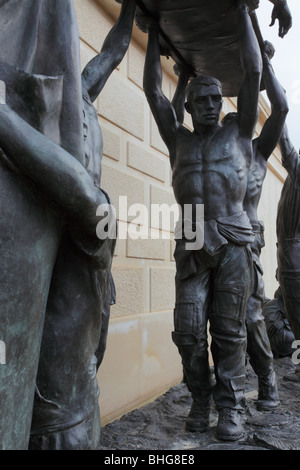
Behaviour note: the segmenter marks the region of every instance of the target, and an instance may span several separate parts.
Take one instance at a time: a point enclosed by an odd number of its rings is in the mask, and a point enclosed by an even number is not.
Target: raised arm
[[[178,77],[177,87],[172,100],[172,104],[176,114],[178,122],[182,124],[184,120],[185,104],[186,90],[189,80],[192,75],[192,71],[183,66],[176,64],[175,63],[174,70],[175,73]]]
[[[147,99],[161,136],[167,147],[171,156],[179,123],[174,109],[171,103],[162,92],[162,71],[160,59],[160,51],[158,27],[156,23],[150,19],[144,17],[143,21],[147,22],[148,34],[148,42],[144,70],[143,88]]]
[[[20,171],[30,180],[50,199],[55,202],[73,225],[78,227],[77,231],[93,242],[96,238],[96,226],[100,218],[95,216],[98,205],[107,204],[106,197],[94,184],[91,178],[83,166],[70,154],[28,124],[6,105],[0,105],[0,146],[5,153],[1,152],[1,158],[13,162]],[[113,208],[108,206],[109,215],[113,216]]]
[[[277,145],[282,134],[283,128],[288,111],[288,105],[285,92],[276,77],[269,58],[272,45],[265,41],[265,49],[262,53],[263,63],[263,77],[267,95],[271,105],[271,114],[266,121],[260,134],[257,140],[257,148],[261,155],[267,160]]]
[[[238,120],[240,135],[245,138],[252,139],[257,121],[258,115],[258,105],[262,68],[262,60],[259,45],[251,21],[248,7],[245,1],[239,0],[237,8],[238,18],[238,26],[241,62],[243,70],[243,81],[240,88],[237,107],[238,113]]]
[[[273,26],[277,18],[279,22],[279,37],[283,38],[287,33],[292,26],[292,18],[291,13],[286,0],[269,0],[274,6],[272,13],[270,26]]]
[[[82,86],[88,93],[92,102],[98,97],[110,75],[121,62],[128,48],[130,41],[132,32],[133,22],[136,6],[136,0],[123,0],[120,15],[116,23],[107,36],[104,42],[100,53],[91,60],[86,66],[82,73]]]
[[[283,128],[282,134],[279,142],[281,153],[282,163],[284,167],[287,171],[293,183],[299,188],[300,174],[300,157],[291,142],[288,132],[286,123]]]
[[[288,129],[286,124],[284,124],[281,136],[279,141],[280,151],[281,151],[282,163],[285,164],[285,163],[292,152],[296,152],[293,145],[292,144],[289,136]]]

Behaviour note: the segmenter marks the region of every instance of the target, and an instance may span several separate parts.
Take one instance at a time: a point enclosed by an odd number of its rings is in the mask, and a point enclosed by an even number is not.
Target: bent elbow
[[[253,55],[253,57],[250,57],[249,61],[245,63],[244,64],[244,74],[248,79],[249,81],[256,82],[260,82],[262,77],[263,71],[263,64],[261,56],[257,56]]]
[[[247,74],[248,80],[252,83],[259,83],[261,82],[262,74],[262,70],[258,67],[253,67],[255,68],[251,68],[251,70],[249,70]]]
[[[280,113],[286,117],[289,112],[289,107],[287,102],[285,100],[285,102],[280,104]]]
[[[287,104],[286,100],[280,100],[273,104],[273,112],[275,112],[279,119],[280,118],[285,118],[287,115],[289,111],[288,102]]]
[[[161,98],[162,93],[161,90],[154,88],[152,88],[148,86],[145,84],[144,88],[144,92],[147,99],[149,103],[159,103]]]

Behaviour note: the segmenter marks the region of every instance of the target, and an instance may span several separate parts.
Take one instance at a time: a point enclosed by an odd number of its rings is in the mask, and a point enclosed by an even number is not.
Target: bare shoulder
[[[190,129],[183,124],[179,123],[178,122],[177,130],[177,134],[179,139],[184,138],[182,139],[188,138],[193,136],[194,134],[193,130]]]

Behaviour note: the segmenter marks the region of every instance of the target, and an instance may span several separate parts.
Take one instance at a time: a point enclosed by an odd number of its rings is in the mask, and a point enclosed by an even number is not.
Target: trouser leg
[[[184,377],[187,386],[192,396],[192,406],[186,421],[186,430],[202,432],[207,430],[209,423],[209,419],[211,396],[211,374],[209,365],[207,348],[198,340],[196,336],[187,334],[180,334],[173,331],[173,342],[177,345],[182,361]]]
[[[202,272],[201,275],[194,275],[189,278],[184,280],[180,280],[176,276],[176,303],[174,311],[174,327],[175,331],[172,334],[172,338],[177,347],[182,360],[184,378],[187,386],[192,395],[193,401],[191,409],[186,422],[187,429],[191,431],[205,431],[209,423],[210,400],[211,394],[211,373],[209,365],[208,352],[207,328],[209,279],[208,273]]]
[[[290,326],[294,334],[296,340],[300,340],[300,260],[300,240],[293,240],[282,243],[278,243],[278,249],[277,253],[278,263],[278,278],[280,285],[286,313]]]
[[[294,334],[296,340],[300,340],[300,272],[293,274],[293,277],[289,277],[283,273],[280,277],[280,283],[286,311],[286,314],[291,328]]]
[[[271,410],[279,406],[279,398],[277,386],[277,381],[275,372],[273,368],[273,356],[265,322],[261,312],[261,302],[259,299],[252,295],[248,302],[246,318],[247,330],[247,351],[249,355],[250,363],[258,378],[258,396],[257,407],[261,410]]]
[[[188,388],[194,397],[204,392],[211,392],[211,376],[208,358],[207,325],[207,314],[203,309],[203,304],[202,299],[192,296],[188,298],[178,297],[174,311],[174,322],[175,330],[172,334],[172,338],[177,347],[182,360],[184,377]]]
[[[247,336],[247,351],[249,355],[250,364],[252,365],[253,369],[258,376],[265,375],[273,369],[273,356],[264,319],[261,312],[261,301],[255,297],[251,296],[248,303],[246,316]]]
[[[210,316],[210,330],[212,338],[212,353],[215,367],[216,383],[214,390],[214,399],[218,409],[227,408],[238,410],[244,409],[245,368],[246,343],[246,331],[245,320],[247,303],[252,289],[252,262],[250,248],[230,244],[223,249],[221,258],[215,276],[212,308]]]
[[[273,369],[273,356],[265,322],[262,312],[262,303],[264,299],[264,284],[262,274],[262,269],[258,259],[257,263],[254,258],[257,257],[254,252],[253,273],[253,287],[252,294],[248,302],[246,316],[247,338],[247,350],[249,357],[250,363],[258,377],[268,375]]]
[[[194,334],[184,333],[179,333],[174,331],[172,335],[173,340],[177,347],[182,361],[184,378],[188,388],[194,398],[204,393],[211,393],[211,375],[208,358],[207,342],[200,339]],[[190,304],[189,306],[185,305],[186,311],[194,310],[195,306]],[[175,310],[176,313],[182,311],[183,305],[178,305]]]

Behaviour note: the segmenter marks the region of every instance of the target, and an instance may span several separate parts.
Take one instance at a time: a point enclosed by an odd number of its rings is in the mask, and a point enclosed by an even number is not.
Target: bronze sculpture
[[[109,198],[100,187],[103,144],[101,130],[99,126],[97,112],[93,105],[113,71],[121,62],[129,46],[136,4],[135,0],[123,0],[119,19],[106,37],[99,54],[88,63],[82,73],[84,139],[85,143],[85,164],[89,177],[87,193],[96,191],[99,195],[91,207],[85,205],[82,209],[88,216],[87,220],[78,217],[71,221],[54,269],[48,300],[40,357],[29,450],[94,450],[100,447],[100,414],[98,402],[99,394],[96,373],[101,364],[105,350],[110,307],[114,286],[110,271],[116,240],[114,230],[101,240],[97,239],[95,215],[99,204],[110,205]],[[114,216],[112,212],[109,223],[113,230]],[[64,348],[57,348],[57,343],[66,344]],[[67,333],[65,327],[70,324]]]
[[[78,40],[71,1],[65,0],[63,13],[58,11],[49,0],[39,1],[26,0],[26,7],[19,6],[17,15],[12,15],[16,25],[26,24],[31,10],[34,14],[30,20],[31,30],[13,28],[14,35],[5,27],[1,28],[2,50],[0,58],[3,62],[1,77],[8,85],[8,105],[22,118],[51,140],[44,140],[14,114],[4,106],[1,111],[3,117],[1,146],[4,151],[1,156],[2,190],[2,222],[1,257],[2,265],[1,282],[2,300],[1,307],[2,323],[1,338],[14,337],[14,343],[8,344],[8,357],[10,368],[14,362],[15,368],[3,370],[1,395],[4,412],[1,417],[2,444],[5,449],[14,446],[26,447],[27,435],[34,381],[45,308],[49,289],[48,312],[43,343],[50,345],[54,325],[61,334],[60,341],[66,339],[63,330],[64,319],[61,317],[61,330],[57,327],[55,315],[61,308],[56,303],[58,292],[62,299],[65,292],[58,280],[66,270],[66,260],[72,264],[75,252],[78,260],[84,252],[89,260],[94,257],[94,241],[81,230],[72,213],[72,196],[51,183],[50,175],[54,168],[50,166],[43,182],[27,160],[29,150],[36,158],[44,156],[35,154],[28,137],[33,134],[39,143],[55,157],[56,150],[66,164],[61,148],[82,163],[85,155],[83,148],[84,137],[90,139],[82,131],[80,79],[78,55]],[[58,389],[52,380],[59,371],[50,368],[52,355],[43,354],[43,346],[36,399],[36,407],[55,409],[44,421],[34,421],[33,434],[56,432],[60,435],[56,442],[46,443],[44,438],[41,446],[71,446],[70,440],[75,438],[75,446],[88,445],[80,438],[86,431],[84,420],[88,420],[92,430],[93,418],[69,411],[60,415],[59,405],[51,400],[51,392],[56,393]],[[113,243],[105,251],[107,257],[102,273],[103,296],[110,304],[109,275]],[[100,189],[81,202],[87,202],[94,209],[98,203],[110,203],[109,199]],[[217,433],[224,438],[237,438],[240,427],[238,421],[235,430],[231,431],[220,423]],[[84,109],[93,128],[90,98],[98,94],[91,90],[84,94]],[[74,165],[64,169],[58,164],[56,170],[71,174],[73,182],[84,174],[79,169],[76,178],[76,164],[73,160]],[[17,275],[21,276],[14,304],[11,290],[6,288]],[[59,357],[76,357],[78,366],[89,363],[91,357],[81,358],[72,350]],[[92,158],[88,163],[87,169],[91,178],[100,179],[100,168],[94,169]],[[83,271],[77,273],[83,280],[84,274],[99,271],[85,259]],[[59,40],[64,39],[64,47],[55,47],[51,27],[56,24]],[[64,418],[62,427],[47,428],[44,422]],[[39,388],[45,378],[51,378],[45,399]],[[97,223],[94,217],[89,218],[83,212],[87,232]],[[3,2],[0,7],[4,21],[12,2]],[[70,286],[74,280],[73,289],[79,279],[70,277],[65,277],[65,288],[72,290]],[[41,24],[45,28],[43,41],[37,45],[37,33]],[[100,365],[104,345],[100,342],[101,354],[96,363],[90,364],[93,372]],[[26,54],[18,57],[20,41],[27,43]],[[245,218],[245,236],[243,243],[251,239],[250,228]],[[286,1],[274,1],[275,7],[286,11]],[[13,133],[16,125],[23,133],[22,143]],[[50,62],[45,59],[48,46],[55,55]],[[24,386],[24,403],[18,403],[18,392]],[[94,307],[85,303],[80,309],[81,314],[86,309],[90,314]],[[228,238],[228,225],[217,220],[224,233]],[[35,304],[28,306],[32,298],[28,291],[35,290]],[[9,397],[4,394],[8,383],[13,393]],[[84,194],[85,183],[89,185],[91,180],[85,178],[81,181]],[[284,35],[288,27],[281,24],[280,34]],[[70,53],[71,60],[66,68],[67,49]],[[9,236],[13,234],[14,250],[11,242],[6,235],[10,230]],[[74,434],[66,432],[64,426],[70,429],[74,424]],[[65,48],[68,42],[75,46],[72,50]],[[64,364],[64,373],[69,376],[69,368]],[[96,395],[92,394],[91,400],[93,409]],[[25,223],[30,215],[29,231]],[[219,89],[219,83],[214,81],[212,86]],[[73,338],[78,333],[74,323]],[[61,24],[70,26],[64,32]],[[272,23],[278,13],[274,9]],[[49,286],[53,268],[55,275]],[[23,152],[24,159],[15,157]],[[30,337],[26,336],[30,322]],[[100,425],[95,417],[95,429]],[[102,252],[97,254],[103,262]],[[99,437],[96,431],[90,435]],[[14,383],[17,376],[20,384]],[[95,337],[93,344],[99,343]],[[97,446],[97,438],[92,445]],[[23,360],[17,365],[20,356]],[[16,433],[15,422],[19,428]],[[83,284],[77,284],[79,290]],[[63,84],[62,71],[65,75]],[[7,220],[12,221],[7,227]]]
[[[140,14],[152,17],[159,25],[161,51],[163,55],[171,56],[177,64],[190,67],[195,76],[203,74],[217,77],[222,84],[223,96],[237,96],[242,78],[243,72],[240,60],[237,26],[235,16],[236,0],[215,0],[211,3],[204,0],[185,0],[184,5],[181,0],[141,0],[137,3],[141,10]],[[269,0],[274,6],[272,13],[272,24],[277,18],[279,23],[279,34],[282,38],[288,31],[292,24],[292,18],[286,0]],[[251,0],[252,9],[259,5],[259,0]]]
[[[262,43],[263,75],[267,93],[271,104],[271,115],[267,120],[259,136],[253,140],[253,159],[248,176],[247,188],[243,204],[250,220],[255,238],[251,245],[253,264],[253,290],[247,306],[246,320],[247,334],[247,350],[251,364],[258,377],[258,400],[257,405],[260,410],[269,410],[280,406],[275,373],[273,369],[273,356],[262,312],[262,305],[265,299],[263,276],[263,270],[260,260],[261,249],[264,245],[264,223],[259,220],[257,211],[261,195],[263,183],[267,170],[267,162],[279,140],[288,109],[285,93],[275,76],[270,60],[274,53],[274,47],[268,42]],[[190,69],[180,68],[178,83],[177,89],[173,99],[173,105],[179,122],[183,122],[183,112],[185,92],[191,73]],[[236,113],[230,112],[221,120],[224,125],[237,117]]]
[[[16,173],[18,179],[34,184],[41,195],[50,200],[61,226],[61,241],[53,271],[48,297],[38,371],[31,432],[30,449],[47,450],[70,450],[95,449],[99,447],[100,431],[100,419],[98,403],[98,388],[96,373],[104,353],[112,285],[110,271],[115,242],[114,231],[99,239],[96,233],[97,224],[102,218],[96,215],[98,206],[105,205],[108,230],[114,225],[115,215],[108,197],[99,187],[101,174],[102,138],[96,111],[92,104],[101,91],[111,73],[122,59],[129,45],[135,9],[135,0],[124,0],[119,20],[106,39],[100,54],[89,63],[82,74],[83,97],[79,100],[83,110],[81,121],[82,146],[85,152],[81,155],[82,164],[71,154],[33,128],[7,105],[1,106],[1,159],[7,169]],[[29,438],[29,428],[25,437]]]
[[[286,315],[280,287],[279,287],[274,294],[274,299],[265,299],[262,309],[262,313],[264,317],[267,331],[273,355],[275,359],[292,356],[295,349],[293,345],[295,338],[288,321]]]
[[[249,217],[256,238],[251,244],[253,263],[253,290],[248,303],[246,316],[247,336],[247,351],[249,355],[250,363],[258,377],[258,397],[257,406],[259,410],[271,410],[279,406],[279,398],[276,381],[276,377],[273,367],[273,361],[272,352],[262,311],[262,307],[265,297],[263,275],[263,270],[260,260],[261,250],[264,246],[264,223],[259,220],[257,211],[261,195],[263,182],[267,172],[267,161],[278,144],[288,110],[285,92],[276,78],[270,60],[274,53],[271,43],[265,42],[262,52],[263,64],[263,77],[266,90],[271,106],[271,114],[265,123],[259,136],[253,142],[253,161],[249,172],[247,189],[244,201],[244,207]]]
[[[279,24],[278,29],[278,33],[279,37],[283,38],[287,33],[292,26],[292,17],[286,0],[268,0],[274,5],[271,17],[271,21],[270,26],[274,25],[277,19]]]
[[[278,264],[277,276],[288,321],[296,340],[300,340],[299,291],[299,242],[300,238],[299,223],[299,169],[300,157],[293,146],[289,136],[287,126],[285,125],[279,142],[281,151],[282,163],[288,174],[283,187],[278,205],[276,229],[277,237],[277,266]],[[300,374],[297,366],[293,380],[300,381]]]
[[[279,399],[275,373],[273,369],[273,357],[265,323],[262,314],[262,306],[265,298],[263,275],[263,270],[260,260],[261,250],[264,246],[264,223],[258,219],[257,210],[261,195],[262,187],[267,171],[267,162],[279,141],[288,110],[285,93],[275,76],[270,60],[274,53],[273,45],[266,41],[262,50],[263,66],[263,76],[266,89],[271,105],[271,114],[266,121],[260,134],[253,142],[253,161],[249,172],[247,189],[244,201],[244,207],[249,217],[256,238],[251,244],[253,263],[253,291],[248,303],[246,316],[247,336],[247,350],[251,364],[258,377],[258,400],[257,405],[259,410],[271,410],[279,406]],[[230,116],[225,116],[224,121],[234,118],[230,112]]]
[[[245,2],[238,2],[236,13],[238,18],[241,55],[245,76],[240,88],[238,104],[238,119],[223,127],[218,123],[222,104],[221,84],[218,80],[208,77],[193,79],[188,87],[186,109],[192,116],[194,132],[188,130],[178,122],[174,109],[161,90],[161,68],[157,24],[150,20],[146,21],[149,35],[144,77],[144,90],[161,135],[168,148],[173,175],[173,190],[179,206],[190,203],[195,210],[197,204],[204,204],[205,217],[204,230],[205,235],[203,248],[195,252],[187,251],[184,238],[177,240],[174,254],[176,262],[176,304],[174,313],[175,329],[173,339],[179,350],[182,360],[185,379],[192,394],[193,404],[187,420],[187,427],[191,430],[205,431],[208,427],[210,400],[212,390],[207,347],[207,322],[209,318],[216,379],[216,385],[213,390],[214,399],[219,412],[217,435],[220,439],[233,440],[240,438],[243,432],[238,411],[243,409],[244,395],[246,337],[245,318],[247,301],[250,295],[251,277],[251,256],[249,244],[254,239],[251,225],[243,207],[243,200],[246,190],[248,172],[252,156],[252,139],[257,117],[258,100],[262,67],[260,51]],[[193,224],[198,224],[194,214]]]
[[[6,346],[6,365],[0,368],[0,445],[2,449],[26,449],[28,445],[35,383],[44,315],[52,273],[60,241],[61,221],[51,202],[38,191],[35,185],[1,162],[0,166],[1,192],[1,239],[0,310],[1,314],[0,335]],[[79,37],[76,18],[72,2],[67,0],[62,3],[56,0],[25,0],[21,2],[1,2],[0,9],[1,64],[0,79],[6,83],[6,103],[52,141],[61,145],[76,157],[82,156],[81,86],[79,52]],[[8,143],[6,135],[1,143]]]

